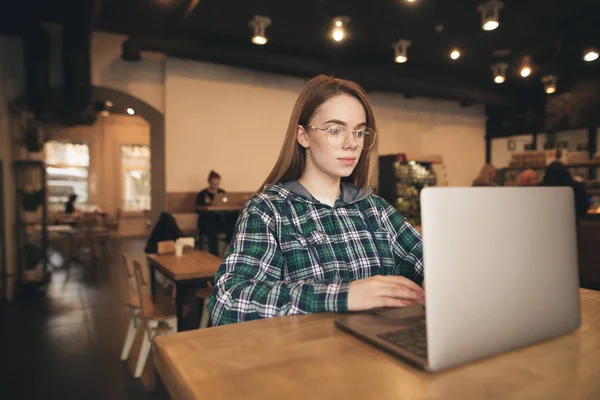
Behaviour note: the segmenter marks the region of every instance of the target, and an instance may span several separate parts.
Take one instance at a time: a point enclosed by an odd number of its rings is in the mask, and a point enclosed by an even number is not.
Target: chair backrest
[[[168,241],[161,241],[157,243],[157,254],[165,254],[174,253],[175,251],[175,241],[170,240]]]
[[[147,275],[144,271],[145,269],[138,260],[133,260],[135,275],[137,286],[137,290],[139,294],[140,302],[140,307],[142,312],[147,314],[151,313],[153,308],[153,304],[151,292]]]
[[[122,262],[123,266],[122,270],[123,274],[122,275],[124,279],[127,283],[127,294],[126,301],[130,299],[139,297],[135,275],[134,267],[130,258],[126,253],[121,253]]]

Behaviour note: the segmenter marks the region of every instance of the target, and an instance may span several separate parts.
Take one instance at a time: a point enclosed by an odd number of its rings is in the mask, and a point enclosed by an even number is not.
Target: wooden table
[[[197,206],[196,209],[199,213],[218,213],[235,212],[239,212],[242,210],[243,206],[239,205],[235,205],[231,204],[233,205],[210,206]]]
[[[151,288],[153,296],[156,291],[156,284],[155,271],[159,270],[176,284],[176,309],[178,325],[178,331],[193,329],[198,327],[198,323],[186,327],[183,322],[183,305],[186,295],[190,290],[194,290],[214,277],[222,261],[223,260],[205,251],[194,250],[190,252],[186,252],[180,257],[170,254],[159,255],[153,254],[148,254],[148,263],[150,268]]]
[[[582,289],[582,327],[576,333],[440,373],[426,373],[335,328],[334,323],[335,315],[289,316],[157,337],[154,342],[154,363],[173,400],[210,399],[356,399],[540,399],[600,399],[600,293]]]

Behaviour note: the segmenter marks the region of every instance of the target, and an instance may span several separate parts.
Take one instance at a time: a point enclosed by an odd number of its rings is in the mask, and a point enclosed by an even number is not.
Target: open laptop
[[[245,192],[232,192],[228,193],[220,193],[216,194],[213,201],[212,206],[236,206],[243,207],[252,197],[255,193]]]
[[[336,321],[336,326],[429,371],[438,371],[572,332],[580,327],[580,306],[574,197],[571,188],[426,188],[421,193],[421,199],[426,305],[406,309],[386,310],[349,315]]]

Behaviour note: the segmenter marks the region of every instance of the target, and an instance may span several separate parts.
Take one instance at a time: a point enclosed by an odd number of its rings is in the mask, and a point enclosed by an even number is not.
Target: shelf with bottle
[[[412,160],[410,161],[398,161],[394,163],[394,167],[396,184],[396,201],[395,206],[399,211],[412,225],[416,225],[420,224],[420,193],[423,188],[430,186],[436,186],[437,177],[431,163]]]

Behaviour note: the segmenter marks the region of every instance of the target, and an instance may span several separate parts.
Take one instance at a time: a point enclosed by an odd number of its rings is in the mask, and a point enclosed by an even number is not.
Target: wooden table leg
[[[153,262],[149,262],[150,283],[151,285],[151,293],[154,298],[156,291],[156,289],[155,266]]]
[[[184,317],[183,308],[186,295],[187,291],[187,287],[188,286],[176,281],[176,298],[175,300],[176,304],[177,327],[177,331],[180,332],[184,330]]]

